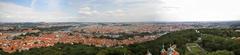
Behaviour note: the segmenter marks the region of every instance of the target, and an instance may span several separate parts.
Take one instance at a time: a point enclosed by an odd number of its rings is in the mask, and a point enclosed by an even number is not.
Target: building
[[[240,30],[235,30],[236,32],[240,32]]]
[[[164,48],[164,44],[162,47],[161,54],[159,55],[167,55],[167,52]]]
[[[0,32],[0,36],[2,36],[4,34]]]
[[[176,51],[175,48],[176,50],[176,45],[170,45],[170,46],[167,50],[167,52],[164,48],[164,45],[162,51],[161,49],[161,54],[159,55],[180,55],[179,52]]]

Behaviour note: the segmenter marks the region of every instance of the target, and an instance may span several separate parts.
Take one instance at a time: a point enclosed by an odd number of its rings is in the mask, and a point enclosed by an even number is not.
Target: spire
[[[166,46],[162,45],[161,55],[167,55],[167,52],[164,47]]]
[[[165,46],[164,47],[164,43],[162,46],[163,50]]]

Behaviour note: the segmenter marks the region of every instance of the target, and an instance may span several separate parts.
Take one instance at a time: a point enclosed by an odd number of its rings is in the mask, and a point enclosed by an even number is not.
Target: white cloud
[[[238,2],[240,2],[239,0],[162,0],[164,3],[160,5],[158,9],[162,9],[158,11],[159,16],[160,15],[158,19],[155,20],[175,21],[224,21],[235,20],[239,20],[240,18],[240,7],[237,6],[240,5]]]
[[[153,20],[155,17],[154,13],[155,15],[156,13],[151,10],[146,10],[145,8],[135,7],[137,8],[125,9],[118,9],[110,10],[102,11],[94,9],[93,9],[90,7],[83,7],[79,9],[78,14],[79,12],[79,17],[82,17],[79,19],[87,19],[89,20],[99,22],[97,21],[112,22],[119,21],[121,22],[126,21],[130,21],[134,22],[139,21],[153,21]]]
[[[102,0],[105,1],[109,1],[113,3],[102,4],[101,3],[95,3],[99,1],[100,0],[90,0],[82,4],[78,3],[82,0],[67,0],[70,1],[69,6],[65,7],[61,7],[63,1],[61,0],[49,0],[45,1],[47,6],[46,11],[37,11],[37,7],[35,7],[35,3],[36,4],[41,0],[32,0],[32,4],[28,4],[32,7],[27,7],[10,3],[8,3],[0,2],[0,18],[2,22],[2,20],[29,21],[50,21],[48,22],[55,21],[97,21],[95,22],[102,21],[113,21],[111,22],[120,21],[211,21],[216,20],[220,21],[225,20],[239,20],[240,18],[240,7],[238,7],[240,1],[236,0]]]
[[[89,7],[82,7],[84,8],[80,8],[78,12],[80,15],[85,15],[90,16],[98,14],[99,12],[95,10],[93,10]]]
[[[93,9],[90,7],[84,7],[80,8],[78,12],[80,15],[81,16],[89,17],[94,18],[107,18],[120,17],[125,15],[127,13],[124,13],[124,11],[120,9],[107,11],[101,11]]]
[[[106,16],[109,16],[112,17],[110,16],[115,17],[119,17],[120,18],[126,16],[128,14],[126,12],[120,9],[117,9],[117,10],[102,12],[105,13]]]
[[[13,19],[11,20],[17,19],[15,21],[28,20],[26,18],[30,19],[30,21],[32,17],[33,18],[37,16],[39,14],[33,11],[35,10],[32,10],[31,8],[20,6],[10,3],[0,3],[0,8],[1,6],[0,10],[2,11],[1,15],[1,19]],[[18,19],[19,18],[25,18],[23,19]]]
[[[60,19],[57,19],[61,17],[65,17],[68,15],[64,13],[59,11],[43,12],[39,12],[35,10],[30,7],[27,7],[18,5],[11,3],[6,3],[0,2],[0,8],[1,6],[0,10],[1,14],[0,12],[0,17],[1,21],[17,22],[32,22],[47,21],[55,21]]]
[[[31,8],[34,8],[34,6],[37,0],[32,0],[31,4]]]
[[[112,22],[119,21],[153,21],[156,16],[156,4],[158,4],[157,0],[131,0],[127,1],[119,0],[115,0],[112,2],[114,2],[123,6],[124,7],[117,7],[110,9],[100,10],[95,8],[100,8],[98,7],[93,7],[95,6],[94,4],[90,4],[86,6],[81,6],[79,7],[77,13],[80,14],[76,16],[66,13],[62,12],[62,11],[59,6],[60,0],[49,0],[47,1],[49,8],[45,8],[48,9],[45,13],[45,11],[39,11],[33,10],[37,8],[38,7],[34,7],[36,3],[40,0],[32,0],[31,7],[26,7],[18,5],[11,3],[0,3],[3,8],[0,8],[2,12],[2,10],[6,10],[0,18],[2,19],[0,20],[9,20],[14,21],[12,20],[19,21],[19,20],[26,21],[50,21],[48,22],[55,21],[67,21],[65,20],[72,21],[105,21],[103,22],[112,21]],[[76,7],[70,7],[70,9],[74,9]],[[77,6],[80,4],[76,4],[73,6]],[[93,1],[97,1],[95,0],[90,0]],[[17,8],[17,7],[21,7],[22,8]],[[90,1],[89,3],[91,3]],[[19,11],[20,10],[22,11]]]

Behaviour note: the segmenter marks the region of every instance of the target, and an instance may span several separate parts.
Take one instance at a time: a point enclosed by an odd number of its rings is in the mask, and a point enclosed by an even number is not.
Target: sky
[[[0,0],[0,22],[148,22],[155,21],[153,22],[172,21],[231,21],[240,20],[240,0]]]

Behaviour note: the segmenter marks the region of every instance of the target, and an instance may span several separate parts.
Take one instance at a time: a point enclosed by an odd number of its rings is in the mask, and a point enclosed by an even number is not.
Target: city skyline
[[[220,21],[235,21],[240,20],[240,7],[237,7],[239,1],[233,0],[210,0],[212,1],[206,0],[100,0],[102,1],[96,0],[0,0],[0,22],[149,22],[153,21],[157,22],[170,21]]]

